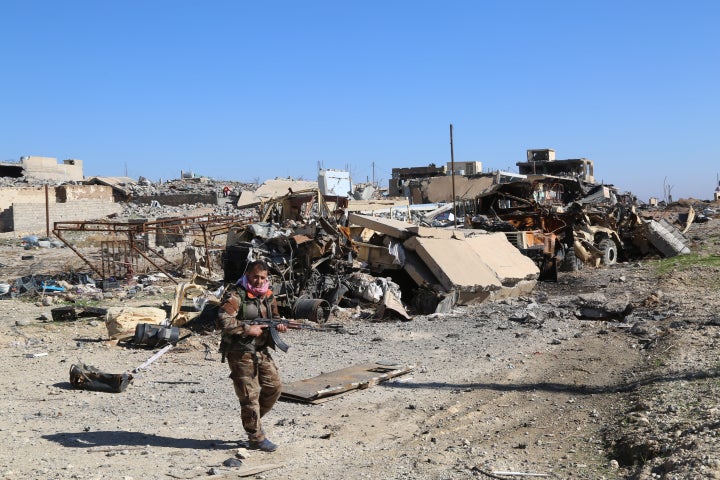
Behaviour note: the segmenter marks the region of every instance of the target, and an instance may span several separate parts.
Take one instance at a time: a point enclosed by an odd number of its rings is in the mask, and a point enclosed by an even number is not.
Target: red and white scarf
[[[251,285],[246,275],[243,275],[238,282],[247,292],[254,296],[259,298],[263,297],[268,293],[269,289],[269,281],[265,280],[261,286],[256,288]]]

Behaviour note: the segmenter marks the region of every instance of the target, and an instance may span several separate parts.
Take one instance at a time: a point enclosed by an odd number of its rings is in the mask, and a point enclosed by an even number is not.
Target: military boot
[[[273,452],[277,449],[277,445],[271,442],[267,438],[261,441],[257,441],[249,440],[249,448],[251,449],[258,450],[266,452]]]

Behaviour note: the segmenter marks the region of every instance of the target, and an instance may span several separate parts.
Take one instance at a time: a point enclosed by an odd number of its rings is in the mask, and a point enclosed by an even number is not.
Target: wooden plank
[[[388,364],[375,362],[353,366],[338,370],[321,374],[317,376],[283,385],[281,399],[309,403],[320,403],[318,400],[330,397],[334,398],[338,395],[354,390],[368,388],[394,377],[408,373],[414,369],[415,365]]]

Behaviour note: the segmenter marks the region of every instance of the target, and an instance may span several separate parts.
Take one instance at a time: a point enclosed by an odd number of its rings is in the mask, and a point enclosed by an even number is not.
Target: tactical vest
[[[258,351],[262,351],[268,348],[276,348],[269,332],[265,331],[258,337],[245,336],[238,334],[232,334],[223,333],[221,337],[220,350],[223,362],[226,352],[249,352],[254,353]],[[272,318],[272,306],[274,302],[274,297],[272,294],[261,298],[256,297],[250,298],[242,287],[238,287],[234,286],[235,292],[239,296],[240,305],[236,318],[241,321],[246,320],[252,320],[259,317],[268,318]]]

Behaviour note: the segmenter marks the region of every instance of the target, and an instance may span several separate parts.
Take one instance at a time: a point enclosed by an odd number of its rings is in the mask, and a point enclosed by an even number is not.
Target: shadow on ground
[[[181,449],[219,449],[223,450],[237,448],[239,444],[237,441],[213,440],[204,440],[189,438],[174,438],[140,432],[120,431],[102,431],[82,432],[64,432],[41,436],[45,439],[68,448],[118,447],[123,446],[131,447],[138,446],[163,447]]]

